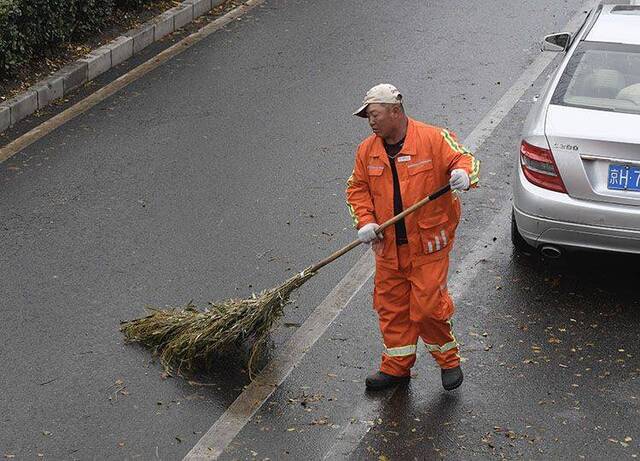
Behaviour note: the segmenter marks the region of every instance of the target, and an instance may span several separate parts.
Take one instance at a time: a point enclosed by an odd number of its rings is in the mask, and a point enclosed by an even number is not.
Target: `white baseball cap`
[[[361,107],[353,113],[353,115],[365,118],[367,118],[366,109],[368,105],[373,103],[392,104],[403,103],[403,96],[395,86],[387,83],[382,83],[371,88],[366,94]]]

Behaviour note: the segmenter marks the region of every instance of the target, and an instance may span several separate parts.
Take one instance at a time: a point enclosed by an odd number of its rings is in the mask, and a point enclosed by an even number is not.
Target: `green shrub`
[[[28,45],[22,33],[19,29],[18,24],[21,14],[17,0],[0,0],[0,75],[9,73],[14,68],[24,63],[27,59]]]
[[[46,55],[50,51],[72,40],[80,40],[103,29],[116,8],[126,10],[138,9],[145,4],[151,3],[155,0],[0,0],[0,79],[14,75],[18,67],[37,57]]]
[[[101,30],[104,25],[113,12],[114,6],[112,0],[86,0],[82,1],[76,1],[76,16],[75,27],[73,33],[73,38],[81,38]]]
[[[124,9],[136,9],[141,7],[145,4],[147,4],[150,2],[147,0],[115,0],[115,3],[116,7]]]

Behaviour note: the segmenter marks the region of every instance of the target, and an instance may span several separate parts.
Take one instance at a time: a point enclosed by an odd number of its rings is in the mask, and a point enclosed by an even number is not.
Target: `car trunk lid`
[[[545,131],[549,145],[568,194],[575,198],[620,204],[640,205],[640,191],[630,191],[636,184],[640,187],[640,115],[599,110],[586,109],[551,104],[548,109],[545,127]],[[610,183],[610,167],[618,171],[617,182]],[[624,185],[624,174],[627,174],[627,189],[617,190],[610,188]]]

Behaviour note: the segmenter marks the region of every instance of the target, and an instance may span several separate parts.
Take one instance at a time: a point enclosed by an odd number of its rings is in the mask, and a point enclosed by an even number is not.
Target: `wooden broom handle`
[[[387,228],[393,225],[429,202],[436,199],[450,191],[451,189],[450,185],[446,185],[437,191],[421,200],[394,217],[380,225],[376,232],[378,234],[382,233]],[[303,272],[307,273],[313,273],[347,253],[358,246],[362,243],[360,240],[356,240],[348,245],[337,251],[325,259],[310,267]]]

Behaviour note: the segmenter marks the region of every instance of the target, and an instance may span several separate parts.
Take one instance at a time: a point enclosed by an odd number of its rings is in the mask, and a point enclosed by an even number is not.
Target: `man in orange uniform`
[[[461,212],[457,193],[448,193],[426,205],[384,231],[384,237],[376,231],[381,223],[449,183],[454,191],[466,190],[478,183],[479,162],[457,142],[455,135],[449,131],[413,120],[405,115],[402,94],[391,84],[381,84],[369,89],[362,106],[353,114],[367,119],[373,132],[357,149],[354,171],[348,181],[347,202],[361,241],[373,244],[376,260],[374,307],[378,314],[385,349],[379,371],[366,378],[366,387],[373,390],[383,389],[409,380],[411,368],[415,361],[417,344],[419,337],[440,366],[443,387],[447,390],[458,388],[463,380],[457,343],[452,331],[451,318],[455,308],[446,288],[449,258]]]

